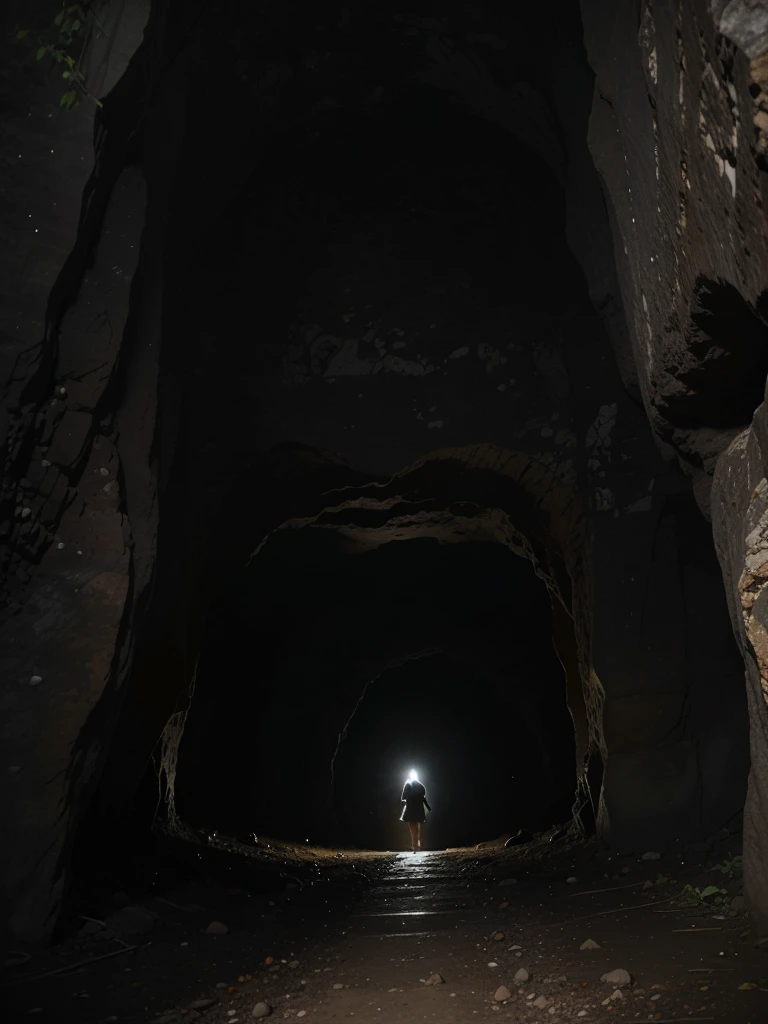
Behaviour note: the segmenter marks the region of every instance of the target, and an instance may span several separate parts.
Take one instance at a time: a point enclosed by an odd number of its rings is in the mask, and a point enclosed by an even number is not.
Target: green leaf
[[[51,51],[54,58],[58,63],[61,63],[65,56],[62,50],[56,49]]]
[[[69,70],[65,70],[62,74],[62,78],[67,79],[71,78],[71,73]]]
[[[68,55],[65,55],[65,61],[69,67],[70,69],[74,68],[75,63],[74,58]]]
[[[60,107],[66,109],[70,109],[77,103],[77,94],[75,90],[70,90],[62,95],[60,102]]]
[[[57,15],[54,20],[54,25],[61,26],[64,19],[65,13],[62,9]]]
[[[30,30],[28,29],[22,29],[17,32],[16,38],[20,40],[24,39],[29,34]]]
[[[39,61],[45,56],[48,51],[48,46],[41,46],[37,51],[36,55],[36,59]]]
[[[71,30],[73,33],[78,31],[81,27],[82,23],[78,18],[72,22]]]
[[[699,893],[702,899],[719,893],[722,891],[716,886],[707,886]]]

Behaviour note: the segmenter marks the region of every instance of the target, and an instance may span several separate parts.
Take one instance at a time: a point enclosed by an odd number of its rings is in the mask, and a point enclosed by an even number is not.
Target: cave
[[[251,834],[329,842],[342,838],[353,847],[399,849],[400,780],[413,760],[439,795],[430,825],[430,842],[440,848],[468,845],[479,835],[500,835],[511,823],[538,832],[568,819],[576,797],[574,726],[566,702],[565,676],[552,641],[551,606],[546,587],[528,562],[493,541],[388,540],[359,550],[322,527],[273,534],[209,618],[191,705],[179,750],[175,797],[181,818],[194,827],[247,836]],[[231,697],[222,699],[228,680],[236,680]],[[241,680],[253,680],[245,694]],[[328,721],[319,735],[317,722]]]
[[[213,18],[179,0],[104,4],[98,31],[87,37],[75,110],[59,102],[61,79],[11,32],[3,96],[17,156],[4,167],[4,219],[2,621],[4,735],[2,902],[8,942],[45,944],[67,929],[88,886],[120,887],[169,836],[192,862],[211,834],[378,851],[401,849],[400,790],[409,767],[422,771],[435,810],[424,837],[435,850],[465,849],[500,835],[567,830],[620,856],[657,850],[678,856],[723,832],[743,839],[745,896],[753,922],[768,923],[768,612],[768,530],[765,163],[768,83],[761,40],[744,4],[561,2],[557,10],[443,3],[439,11],[330,3],[308,20],[293,2],[254,12],[224,1]],[[29,23],[49,24],[50,3],[33,0]]]

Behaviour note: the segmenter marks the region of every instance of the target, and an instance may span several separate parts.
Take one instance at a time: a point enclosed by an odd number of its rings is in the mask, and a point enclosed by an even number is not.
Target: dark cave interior
[[[567,709],[563,671],[553,648],[549,595],[529,563],[498,543],[471,541],[443,545],[434,539],[391,541],[364,553],[346,553],[333,529],[318,527],[275,533],[211,612],[196,677],[195,692],[180,748],[176,791],[180,814],[190,824],[246,836],[252,833],[377,848],[400,848],[403,828],[399,823],[401,777],[413,759],[429,781],[435,812],[430,821],[430,842],[441,848],[471,843],[509,829],[511,823],[537,830],[568,819],[576,795],[573,723]],[[316,800],[317,782],[327,785],[327,803]]]
[[[739,817],[746,801],[752,721],[752,836],[768,802],[767,738],[750,615],[762,613],[750,573],[762,568],[759,430],[732,449],[765,397],[766,291],[758,273],[726,281],[734,260],[706,262],[700,253],[729,251],[688,197],[721,215],[690,139],[655,146],[656,134],[671,130],[643,61],[616,86],[611,31],[624,31],[597,0],[517,10],[453,8],[443,18],[331,7],[311,26],[287,3],[259,24],[237,10],[201,28],[178,1],[154,3],[145,41],[97,113],[96,160],[71,257],[43,279],[50,345],[38,359],[34,334],[8,378],[19,384],[11,498],[7,642],[10,678],[46,680],[22,691],[9,762],[15,772],[7,819],[19,840],[4,882],[15,934],[45,937],[95,879],[123,881],[158,852],[169,778],[158,778],[167,726],[186,710],[172,793],[183,825],[197,832],[390,850],[406,845],[398,795],[408,768],[419,768],[433,805],[424,840],[432,849],[469,845],[521,828],[535,833],[571,820],[622,852],[700,841]],[[706,36],[686,23],[685,32],[662,26],[658,38],[695,48]],[[688,202],[686,217],[657,229],[629,227]],[[738,457],[752,449],[714,485],[716,460]],[[740,210],[726,229],[751,231],[750,209]],[[745,236],[733,252],[763,252],[758,238]],[[671,244],[696,222],[693,245]],[[757,537],[744,575],[742,545]],[[754,888],[768,920],[768,887]],[[753,672],[749,719],[744,664]],[[631,47],[645,46],[632,18]],[[227,22],[244,19],[236,40]]]

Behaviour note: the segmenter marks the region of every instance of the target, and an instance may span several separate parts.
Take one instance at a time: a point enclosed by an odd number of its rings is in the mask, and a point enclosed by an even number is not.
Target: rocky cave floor
[[[598,843],[543,836],[518,849],[379,854],[270,848],[265,858],[239,843],[215,837],[206,845],[183,843],[170,859],[183,866],[175,885],[167,856],[143,891],[94,893],[77,908],[77,929],[47,951],[5,951],[1,994],[11,1013],[3,1019],[67,1022],[125,1022],[247,1024],[262,1015],[319,1022],[424,1020],[450,1024],[485,1018],[519,1021],[716,1021],[725,1024],[764,1024],[768,1017],[768,945],[751,930],[742,905],[738,837],[723,836],[713,845],[658,858],[612,856]]]

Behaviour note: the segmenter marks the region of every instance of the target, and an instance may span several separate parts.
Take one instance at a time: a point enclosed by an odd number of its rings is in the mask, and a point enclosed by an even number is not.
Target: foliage
[[[707,886],[703,889],[695,888],[690,885],[686,885],[683,890],[681,897],[682,901],[688,904],[702,904],[707,903],[722,904],[728,896],[727,890],[713,885]]]
[[[740,855],[734,857],[730,860],[726,860],[715,866],[714,870],[715,870],[731,878],[738,872],[742,870],[743,857]]]
[[[669,882],[669,878],[663,874],[659,874],[655,882],[655,885],[660,886],[664,886]]]
[[[78,106],[84,98],[89,98],[101,108],[101,101],[87,91],[82,61],[89,43],[104,33],[95,12],[99,0],[82,0],[78,3],[72,4],[65,1],[51,24],[41,33],[28,29],[19,29],[16,33],[16,40],[37,41],[36,57],[38,61],[48,58],[61,67],[61,76],[69,85],[60,98],[59,104],[62,109],[71,110]]]

